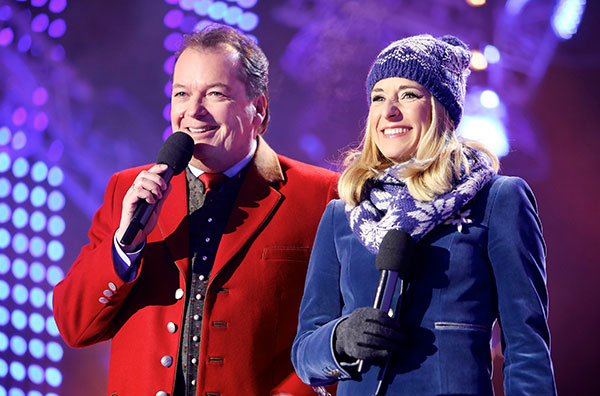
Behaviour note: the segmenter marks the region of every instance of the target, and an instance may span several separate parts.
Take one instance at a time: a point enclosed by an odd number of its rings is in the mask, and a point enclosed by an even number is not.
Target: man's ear
[[[267,100],[264,94],[257,96],[253,101],[253,105],[255,109],[255,112],[252,123],[257,127],[261,125],[266,117],[267,105]]]

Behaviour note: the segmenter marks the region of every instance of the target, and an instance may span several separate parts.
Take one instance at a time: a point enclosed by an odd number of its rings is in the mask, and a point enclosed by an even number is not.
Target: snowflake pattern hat
[[[456,37],[448,35],[437,39],[428,34],[423,34],[395,41],[379,53],[369,72],[367,80],[367,94],[370,102],[370,95],[374,85],[380,80],[391,77],[402,77],[417,82],[427,89],[447,109],[456,129],[461,119],[464,105],[466,89],[466,79],[470,73],[469,64],[472,55],[466,44]]]

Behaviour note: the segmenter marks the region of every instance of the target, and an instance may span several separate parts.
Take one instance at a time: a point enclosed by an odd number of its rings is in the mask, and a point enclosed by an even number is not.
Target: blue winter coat
[[[545,246],[534,196],[526,182],[517,177],[495,176],[462,210],[470,209],[471,224],[464,224],[460,232],[455,225],[440,224],[416,245],[414,272],[401,304],[400,321],[408,337],[405,348],[393,355],[387,374],[387,395],[492,395],[490,338],[492,326],[498,319],[502,332],[502,347],[504,355],[504,387],[507,396],[528,395],[543,396],[556,394],[550,351],[550,336],[547,324],[548,306],[545,266]],[[357,308],[372,305],[380,273],[375,266],[375,255],[367,251],[350,230],[341,199],[329,203],[320,223],[310,261],[299,317],[298,331],[292,350],[292,360],[300,379],[311,385],[325,385],[339,381],[338,395],[373,395],[381,367],[373,366],[364,374],[351,378],[353,370],[339,363],[334,356],[332,342],[334,328],[339,321]]]

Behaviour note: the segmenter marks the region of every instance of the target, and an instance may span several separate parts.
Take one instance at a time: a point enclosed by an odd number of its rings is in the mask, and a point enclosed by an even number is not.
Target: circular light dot
[[[180,26],[183,20],[184,15],[183,11],[182,11],[178,9],[173,9],[166,13],[166,14],[163,20],[165,26],[174,29]]]
[[[12,217],[11,209],[8,205],[4,203],[0,203],[0,223],[4,224],[5,223]]]
[[[7,46],[11,44],[14,38],[14,34],[13,30],[9,27],[0,30],[0,46]]]
[[[38,232],[42,231],[46,226],[46,217],[44,213],[40,211],[36,211],[34,212],[33,212],[30,218],[30,226],[33,231]]]
[[[1,306],[0,307],[0,326],[4,326],[7,324],[8,324],[10,316],[8,311],[5,307]],[[2,282],[1,280],[0,283]]]
[[[10,342],[10,347],[13,353],[18,356],[23,356],[27,350],[27,343],[24,338],[18,335],[16,335],[11,337]]]
[[[500,104],[500,100],[498,95],[497,94],[497,93],[492,90],[488,89],[481,91],[480,100],[480,102],[483,107],[491,109],[496,108]]]
[[[11,184],[7,179],[3,177],[4,178],[0,178],[0,198],[4,198],[10,195],[11,190],[12,188]]]
[[[46,164],[42,161],[38,161],[32,166],[31,171],[31,176],[33,180],[37,182],[41,182],[47,178],[48,174],[48,168]]]
[[[46,244],[44,240],[40,237],[38,236],[33,236],[35,237],[31,238],[30,245],[30,253],[33,257],[38,258],[42,257],[46,252]]]
[[[14,110],[12,117],[12,122],[17,126],[24,124],[27,118],[27,112],[25,108],[24,107],[20,107]]]
[[[53,240],[48,243],[47,250],[47,254],[50,260],[55,262],[61,260],[64,256],[64,252],[65,252],[63,244],[59,241],[55,240]]]
[[[51,22],[48,28],[48,34],[49,36],[54,38],[58,38],[64,35],[66,31],[66,22],[61,18],[59,18]]]
[[[196,0],[180,0],[179,3],[180,7],[185,10],[190,10],[193,8],[195,1]]]
[[[12,297],[13,301],[19,305],[23,305],[28,299],[28,289],[24,286],[21,284],[15,284],[12,290]]]
[[[59,44],[56,44],[52,49],[50,53],[50,55],[51,59],[57,62],[61,61],[64,59],[65,55],[65,50],[63,46]]]
[[[28,377],[30,381],[38,385],[44,382],[44,371],[39,365],[33,364],[28,367],[27,371]]]
[[[64,351],[60,344],[56,342],[52,341],[47,344],[47,355],[50,360],[54,362],[58,362],[62,360],[64,353]]]
[[[40,7],[46,4],[47,0],[31,0],[32,7],[33,6],[38,7]]]
[[[477,50],[473,50],[470,65],[473,70],[483,70],[487,68],[488,64],[486,57],[479,51]]]
[[[488,61],[490,63],[494,64],[499,62],[501,58],[500,52],[499,52],[498,48],[492,45],[485,45],[483,53]]]
[[[35,287],[31,289],[30,293],[29,300],[32,305],[37,308],[40,308],[44,306],[46,302],[46,294],[42,289],[38,287]]]
[[[50,185],[55,187],[61,185],[64,180],[64,174],[61,168],[57,166],[52,166],[54,167],[51,167],[48,173],[48,182]]]
[[[250,8],[257,4],[257,0],[237,0],[237,2],[241,7],[246,8]]]
[[[32,102],[36,105],[40,106],[46,104],[48,99],[48,92],[46,88],[42,86],[40,86],[33,91],[32,96]]]
[[[163,43],[164,47],[168,50],[172,52],[176,51],[180,46],[182,41],[182,37],[181,33],[173,32],[166,37]]]
[[[245,31],[251,31],[257,27],[258,23],[258,16],[255,14],[251,12],[245,12],[239,19],[238,24],[241,29]]]
[[[54,140],[50,145],[48,151],[48,157],[49,161],[53,162],[57,162],[62,156],[64,150],[64,146],[62,142],[59,140]]]
[[[21,233],[18,233],[13,236],[12,243],[12,247],[15,252],[19,254],[22,254],[26,252],[28,248],[29,243],[29,239],[28,238],[25,234]]]
[[[11,388],[8,393],[8,396],[25,396],[25,394],[23,390],[19,388]]]
[[[26,34],[20,38],[18,42],[17,47],[20,52],[24,52],[28,51],[31,47],[32,43],[32,39],[30,35]]]
[[[53,307],[52,303],[53,299],[53,291],[50,291],[47,295],[46,306],[47,306],[49,310],[53,312]]]
[[[27,396],[44,396],[41,392],[34,390],[33,391],[29,391],[27,394]]]
[[[170,79],[165,85],[164,89],[164,93],[166,97],[170,98],[172,93],[172,82]]]
[[[11,19],[12,15],[12,10],[10,6],[8,5],[2,5],[4,6],[0,6],[0,20],[7,21]]]
[[[47,127],[49,123],[48,115],[44,112],[38,112],[34,117],[33,124],[33,128],[37,131],[44,131]]]
[[[29,218],[28,213],[24,209],[19,207],[20,208],[15,209],[12,216],[12,222],[14,226],[18,229],[22,229],[25,225],[27,225]]]
[[[29,190],[26,184],[19,182],[14,187],[12,191],[13,198],[15,202],[20,203],[24,203],[27,199],[29,194]]]
[[[172,55],[167,58],[163,64],[163,69],[167,75],[172,75],[173,73],[175,62],[176,60],[174,55]],[[172,82],[173,81],[169,80],[166,85],[165,88],[165,93],[166,93],[168,97],[170,97],[172,92]],[[167,87],[169,88],[167,91]]]
[[[171,111],[171,105],[169,102],[163,109],[163,118],[167,121],[168,121],[172,118],[170,117]]]
[[[4,151],[4,153],[0,153],[0,172],[6,172],[11,166],[11,161],[10,157],[7,152],[6,154]]]
[[[52,367],[48,367],[45,372],[46,380],[48,384],[54,387],[58,387],[61,385],[62,381],[62,375],[60,371],[56,368]]]
[[[23,381],[25,377],[25,368],[23,364],[19,362],[14,361],[10,363],[9,367],[9,371],[12,378],[18,381]]]
[[[12,145],[15,150],[20,150],[27,145],[27,135],[22,131],[17,131],[14,136],[12,141]]]
[[[0,145],[6,145],[11,139],[11,132],[9,128],[4,126],[0,128]],[[7,153],[2,153],[5,154]]]
[[[48,222],[48,231],[52,236],[57,237],[63,234],[65,230],[65,223],[62,217],[56,215],[52,215],[54,216],[51,216]]]
[[[22,259],[18,258],[13,261],[12,266],[12,273],[15,278],[20,280],[25,278],[27,274],[28,270],[28,267],[26,262]]]
[[[36,261],[31,264],[29,269],[30,275],[30,277],[34,282],[39,283],[45,279],[46,275],[46,270],[44,266],[40,263]]]
[[[51,0],[49,6],[49,10],[54,13],[58,13],[62,12],[65,8],[67,4],[67,0]]]
[[[208,14],[213,20],[217,21],[223,18],[224,15],[228,8],[226,4],[220,1],[215,1],[215,2],[211,4],[208,8]]]
[[[0,280],[0,300],[2,300],[3,301],[7,299],[10,293],[10,287],[6,281],[2,280]]]
[[[8,257],[4,254],[0,254],[0,274],[4,274],[8,273],[11,267],[10,261]]]
[[[44,188],[40,186],[35,186],[31,192],[31,193],[30,197],[32,205],[36,207],[40,207],[44,205],[46,203],[47,195],[48,195],[45,189]]]
[[[194,3],[194,11],[197,15],[204,16],[208,15],[208,10],[212,3],[212,0],[199,0]]]
[[[65,205],[65,198],[63,194],[59,191],[53,191],[49,194],[48,199],[48,205],[49,209],[55,212],[59,211],[63,209]]]
[[[8,348],[8,338],[6,334],[2,332],[0,332],[0,350],[1,352],[5,352]]]
[[[30,315],[29,320],[29,326],[31,330],[37,334],[39,334],[43,332],[45,326],[45,322],[44,317],[40,314],[36,312],[35,312]]]
[[[242,9],[238,7],[234,6],[232,6],[225,12],[224,17],[224,21],[229,24],[231,25],[235,25],[241,17],[243,13]]]
[[[27,325],[27,316],[23,311],[16,309],[11,314],[11,323],[15,329],[20,330],[24,330]]]
[[[31,338],[28,345],[29,352],[32,356],[38,359],[40,359],[44,356],[45,352],[45,347],[44,342],[37,338]]]
[[[35,15],[31,21],[31,29],[35,32],[43,32],[48,27],[48,23],[50,20],[47,15],[42,13],[42,14]]]
[[[29,165],[28,161],[24,158],[22,157],[18,157],[14,162],[12,167],[12,171],[15,177],[20,178],[21,178],[27,174],[29,170]]]
[[[55,336],[59,336],[59,332],[57,327],[56,324],[54,317],[51,316],[46,319],[46,328],[49,334]]]
[[[8,247],[10,244],[11,239],[11,235],[6,229],[2,228],[0,228],[0,248],[4,249]]]
[[[59,267],[55,265],[52,265],[48,268],[47,273],[47,280],[50,285],[54,287],[57,284],[64,278],[64,274],[63,270]]]
[[[167,126],[163,132],[162,138],[164,142],[165,141],[166,141],[168,137],[172,135],[173,134],[172,127],[173,126],[169,126],[171,125]],[[1,187],[0,190],[1,192]]]

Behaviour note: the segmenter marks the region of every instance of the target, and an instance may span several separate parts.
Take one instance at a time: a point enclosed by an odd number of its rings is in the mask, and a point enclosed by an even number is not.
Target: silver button
[[[178,301],[180,299],[184,296],[184,290],[182,288],[178,288],[175,293],[175,297]]]
[[[207,259],[207,256],[203,256],[202,259],[204,261],[208,260]]]
[[[192,339],[194,342],[198,342],[199,341],[199,337],[197,336],[193,336]]]
[[[198,293],[198,295],[197,293],[195,297],[196,299],[197,300],[201,300],[203,298],[202,294]]]
[[[201,317],[197,314],[196,313],[193,317],[194,320],[199,320],[200,318]]]
[[[192,358],[191,361],[192,364],[196,364],[197,363],[197,359],[196,358]]]
[[[213,218],[208,218],[208,220],[207,220],[209,223],[213,221]]]
[[[205,242],[208,242],[206,243],[210,242],[210,237],[207,237],[205,240]]]
[[[173,322],[168,322],[167,326],[167,330],[171,333],[175,333],[177,330],[177,325]]]
[[[161,358],[161,365],[168,368],[169,367],[173,364],[173,358],[170,356],[166,355]]]
[[[205,276],[203,275],[199,275],[198,279],[201,281],[203,281],[205,278]]]
[[[99,303],[100,301],[102,304],[106,304],[110,301],[105,297],[100,297],[99,299]]]
[[[168,394],[164,391],[158,391],[155,396],[168,396]]]
[[[108,290],[104,290],[104,293],[103,291],[104,296],[109,298],[113,296],[115,294],[112,291]]]
[[[191,381],[191,385],[195,386],[196,384],[196,380],[195,379]]]
[[[117,288],[115,284],[113,282],[109,282],[108,285],[109,289],[113,291],[114,292],[115,292]]]

